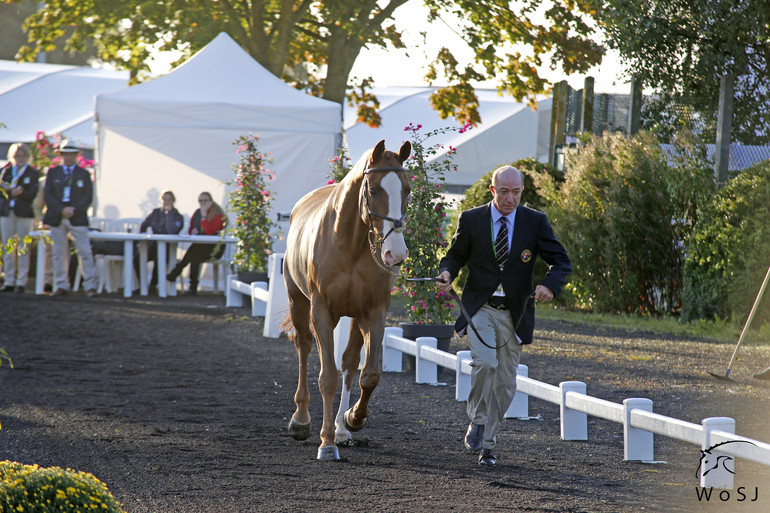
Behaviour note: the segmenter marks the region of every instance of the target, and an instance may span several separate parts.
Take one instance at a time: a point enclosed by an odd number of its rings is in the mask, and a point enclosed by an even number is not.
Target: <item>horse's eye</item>
[[[369,190],[370,197],[371,196],[376,196],[378,190],[373,187],[372,186]]]

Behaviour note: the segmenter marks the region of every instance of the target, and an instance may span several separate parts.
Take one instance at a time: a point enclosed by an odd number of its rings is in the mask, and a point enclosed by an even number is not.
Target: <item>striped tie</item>
[[[498,265],[501,270],[502,270],[508,258],[508,237],[507,220],[504,216],[500,218],[501,225],[496,238],[495,245],[495,252]]]

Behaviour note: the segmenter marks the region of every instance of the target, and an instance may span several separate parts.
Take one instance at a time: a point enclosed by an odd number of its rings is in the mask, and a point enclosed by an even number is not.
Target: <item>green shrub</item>
[[[687,247],[688,254],[685,269],[685,305],[683,316],[686,320],[719,318],[732,320],[742,324],[748,316],[770,262],[770,159],[745,170],[732,179],[712,197],[712,201],[705,206]],[[766,294],[756,314],[754,325],[759,326],[762,322],[770,320],[770,294]]]
[[[567,171],[564,184],[559,187],[541,175],[540,191],[548,200],[546,211],[551,219],[554,229],[573,261],[573,271],[568,288],[579,305],[601,312],[650,313],[678,313],[682,305],[683,271],[683,245],[696,218],[698,204],[704,202],[713,186],[710,173],[696,144],[687,137],[679,137],[671,151],[665,154],[655,136],[643,132],[632,138],[609,134],[599,137],[591,136],[585,145],[567,154]]]
[[[37,465],[25,465],[16,462],[4,461],[0,463],[0,511],[9,512],[42,513],[92,511],[111,513],[125,513],[121,504],[116,501],[105,485],[91,474],[57,467],[42,468]]]

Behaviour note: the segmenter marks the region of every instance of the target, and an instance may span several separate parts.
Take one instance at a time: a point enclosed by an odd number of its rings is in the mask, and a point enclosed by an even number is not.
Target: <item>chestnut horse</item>
[[[366,152],[340,183],[325,186],[305,195],[292,210],[283,270],[289,299],[289,316],[283,328],[290,331],[298,353],[299,375],[295,398],[296,408],[288,427],[293,438],[304,441],[310,434],[308,376],[308,355],[315,335],[321,366],[318,384],[323,404],[323,421],[317,458],[321,460],[339,460],[337,445],[352,444],[351,432],[363,427],[367,420],[370,396],[380,380],[382,347],[386,314],[398,267],[408,255],[403,233],[407,205],[410,198],[410,186],[402,165],[411,153],[411,143],[405,142],[397,153],[386,150],[384,140]],[[351,318],[349,342],[342,359],[342,392],[337,417],[333,418],[333,401],[340,379],[334,356],[333,331],[342,315]],[[356,404],[348,410],[353,379],[358,369],[362,344],[365,346],[365,361],[359,377],[360,396]]]

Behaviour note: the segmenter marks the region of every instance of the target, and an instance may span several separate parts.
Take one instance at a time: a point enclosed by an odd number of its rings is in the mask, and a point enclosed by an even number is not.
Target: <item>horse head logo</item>
[[[696,470],[696,477],[705,476],[712,471],[716,472],[725,471],[731,474],[735,474],[734,469],[734,457],[722,454],[715,454],[714,451],[717,447],[732,443],[748,443],[752,445],[757,445],[748,441],[740,440],[738,441],[729,441],[716,444],[705,450],[701,450],[701,455],[698,467]],[[702,474],[698,473],[703,469]]]

